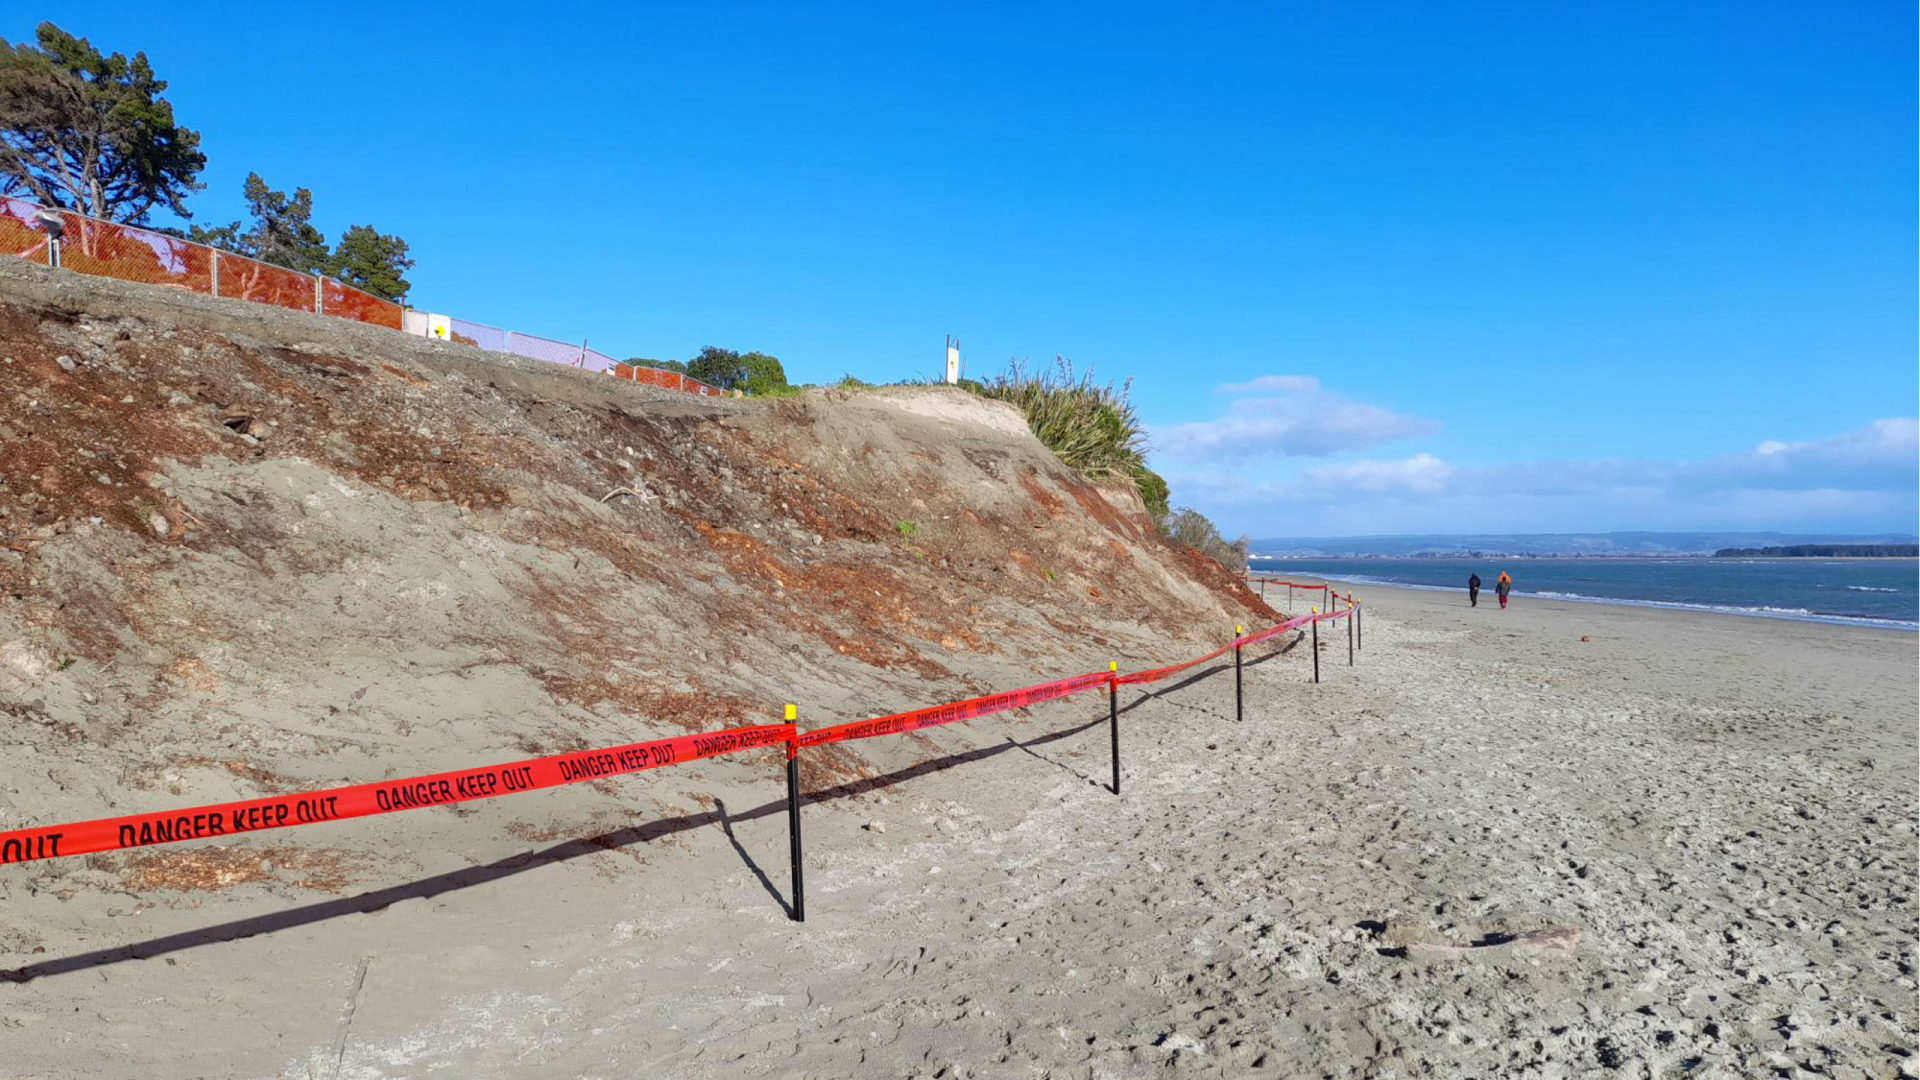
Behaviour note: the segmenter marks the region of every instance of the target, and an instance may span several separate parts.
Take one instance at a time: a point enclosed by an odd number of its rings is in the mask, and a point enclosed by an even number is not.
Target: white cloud
[[[1391,531],[1551,530],[1605,528],[1774,528],[1792,525],[1820,531],[1911,531],[1920,497],[1920,421],[1896,417],[1825,439],[1789,443],[1769,439],[1750,450],[1692,462],[1669,462],[1635,459],[1517,462],[1456,466],[1426,452],[1391,460],[1362,460],[1307,467],[1288,477],[1275,477],[1269,469],[1173,468],[1166,471],[1176,501],[1213,513],[1228,532],[1314,532],[1296,522],[1302,506],[1339,505],[1344,532]]]
[[[1364,460],[1346,464],[1324,466],[1305,470],[1300,478],[1307,486],[1328,491],[1356,491],[1421,495],[1439,495],[1453,469],[1432,454],[1421,453],[1399,461],[1382,461]]]
[[[1763,441],[1751,452],[1732,454],[1680,467],[1673,481],[1687,490],[1710,491],[1735,487],[1808,489],[1825,486],[1869,490],[1913,487],[1916,481],[1916,460],[1920,458],[1920,422],[1913,418],[1878,419],[1864,428],[1825,439],[1799,442]]]
[[[1228,394],[1278,393],[1287,394],[1316,394],[1321,388],[1321,382],[1313,376],[1290,375],[1265,375],[1244,383],[1219,385],[1215,389],[1215,393]]]
[[[1429,436],[1440,430],[1437,422],[1403,415],[1321,390],[1318,380],[1305,376],[1275,375],[1217,388],[1222,393],[1261,395],[1240,397],[1229,404],[1225,415],[1217,419],[1176,425],[1152,432],[1154,448],[1169,457],[1189,460],[1204,459],[1223,453],[1238,459],[1273,455],[1317,457],[1369,447],[1389,440]]]

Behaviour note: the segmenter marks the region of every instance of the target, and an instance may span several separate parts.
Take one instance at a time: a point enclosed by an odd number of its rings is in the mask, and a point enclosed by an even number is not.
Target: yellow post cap
[[[1237,635],[1244,634],[1244,627],[1240,625],[1236,624],[1235,631]]]
[[[1109,666],[1109,672],[1117,672],[1118,667],[1117,662],[1110,661]]]
[[[797,709],[796,705],[792,703],[787,703],[784,709],[784,719],[790,722],[797,720]]]

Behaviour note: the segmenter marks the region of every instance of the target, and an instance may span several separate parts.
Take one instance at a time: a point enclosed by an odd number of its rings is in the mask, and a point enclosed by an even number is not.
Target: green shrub
[[[739,389],[749,395],[771,397],[792,396],[798,391],[788,385],[782,364],[776,357],[756,351],[744,353],[707,345],[686,367],[686,373],[693,378],[723,390]]]
[[[1022,409],[1034,434],[1066,464],[1084,477],[1095,480],[1136,479],[1145,462],[1146,434],[1128,397],[1130,382],[1117,389],[1112,385],[1095,383],[1091,369],[1077,376],[1069,359],[1060,356],[1051,370],[1031,372],[1018,360],[1004,373],[984,382],[977,393],[993,399],[1007,401]]]
[[[1245,535],[1230,543],[1225,541],[1215,525],[1206,517],[1193,509],[1183,507],[1168,514],[1162,526],[1162,532],[1169,540],[1181,544],[1213,559],[1237,575],[1247,570],[1249,541]]]
[[[1143,464],[1135,476],[1136,486],[1151,518],[1157,526],[1164,523],[1170,511],[1169,489],[1165,479]]]
[[[1015,360],[1007,372],[983,382],[961,380],[961,387],[982,396],[1012,403],[1023,411],[1034,434],[1074,471],[1091,480],[1131,479],[1151,519],[1167,538],[1202,553],[1238,574],[1247,568],[1248,538],[1227,542],[1208,518],[1189,508],[1170,510],[1168,483],[1146,465],[1147,434],[1129,398],[1130,381],[1119,386],[1095,383],[1091,370],[1077,375],[1070,361],[1062,355],[1051,369],[1036,374]]]
[[[635,367],[649,368],[683,374],[688,374],[688,365],[683,361],[667,359],[656,359],[633,357],[624,362],[629,365]]]

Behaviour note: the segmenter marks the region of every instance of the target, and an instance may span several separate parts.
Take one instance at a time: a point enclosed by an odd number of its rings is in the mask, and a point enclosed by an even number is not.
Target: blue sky
[[[1417,531],[1737,528],[1913,530],[1916,513],[1915,9],[1900,4],[1550,5],[418,5],[408,9],[325,7],[53,4],[0,19],[0,36],[21,41],[44,16],[112,51],[146,50],[211,160],[196,219],[234,219],[245,173],[312,190],[323,229],[368,222],[413,244],[416,306],[627,355],[685,357],[707,343],[780,355],[794,381],[929,375],[940,366],[943,334],[959,335],[973,373],[1064,354],[1103,377],[1130,378],[1176,498],[1256,536]]]

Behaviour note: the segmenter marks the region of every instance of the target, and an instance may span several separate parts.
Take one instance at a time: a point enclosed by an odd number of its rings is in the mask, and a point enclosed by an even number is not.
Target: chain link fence
[[[64,211],[52,211],[12,197],[0,197],[0,252],[52,266],[57,243],[49,222],[58,224],[57,250],[60,267],[74,272],[141,283],[180,288],[209,295],[314,312],[398,330],[402,329],[402,307],[339,282],[303,274],[150,230],[95,219]]]
[[[182,289],[214,296],[318,313],[400,331],[426,334],[424,316],[335,280],[300,273],[154,231],[46,208],[21,200],[0,195],[0,253],[47,265],[57,265],[73,272]],[[612,375],[641,383],[706,396],[722,396],[724,391],[676,373],[624,364],[589,348],[585,342],[568,343],[450,318],[451,340],[479,348]]]

